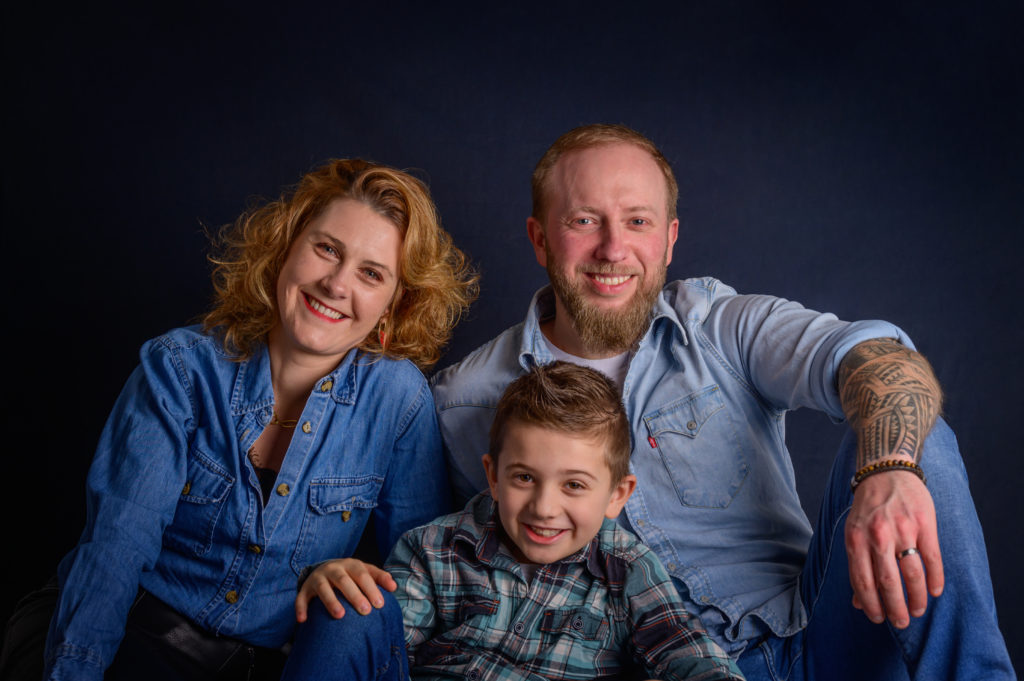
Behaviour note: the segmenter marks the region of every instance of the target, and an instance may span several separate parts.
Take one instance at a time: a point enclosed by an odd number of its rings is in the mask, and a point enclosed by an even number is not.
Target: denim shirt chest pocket
[[[719,385],[711,385],[646,414],[644,418],[653,445],[657,449],[681,503],[686,506],[705,508],[724,508],[729,505],[741,486],[748,473],[748,466],[741,447],[732,416],[726,408]]]
[[[208,553],[212,546],[215,529],[229,491],[236,480],[227,471],[193,446],[188,455],[186,481],[180,494],[172,523],[164,530],[163,543],[200,557]]]
[[[308,500],[291,565],[297,576],[306,567],[327,559],[345,557],[355,549],[371,510],[377,506],[377,501],[383,482],[383,477],[374,475],[346,478],[316,478],[309,483]]]

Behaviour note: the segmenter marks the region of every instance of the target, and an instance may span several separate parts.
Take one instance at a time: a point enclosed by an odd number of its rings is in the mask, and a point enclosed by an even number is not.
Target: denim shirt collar
[[[521,347],[518,356],[519,365],[527,371],[534,366],[550,363],[555,359],[549,350],[540,325],[555,316],[555,298],[552,286],[550,284],[538,290],[531,301],[524,324]],[[679,318],[670,300],[674,293],[668,288],[664,288],[656,299],[652,311],[651,322],[638,345],[638,351],[648,344],[657,327],[669,324],[677,328],[682,345],[688,345],[688,337],[683,323]]]
[[[248,359],[240,362],[232,393],[231,407],[232,413],[238,415],[270,409],[274,402],[268,346],[264,344]],[[314,390],[330,391],[332,398],[339,404],[354,405],[357,399],[360,369],[366,363],[374,361],[375,357],[356,349],[351,349],[335,369],[316,383]]]

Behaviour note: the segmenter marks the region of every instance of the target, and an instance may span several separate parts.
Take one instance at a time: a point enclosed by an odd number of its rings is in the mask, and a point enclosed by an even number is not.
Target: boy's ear
[[[492,497],[497,499],[497,465],[495,460],[488,452],[482,456],[482,462],[485,468],[485,472]]]
[[[637,481],[635,475],[629,474],[612,487],[612,494],[605,512],[605,517],[612,519],[616,519],[619,515],[628,499],[635,489]]]

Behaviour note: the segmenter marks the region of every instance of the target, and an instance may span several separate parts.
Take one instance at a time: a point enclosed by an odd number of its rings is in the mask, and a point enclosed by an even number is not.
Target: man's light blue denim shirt
[[[812,531],[797,496],[793,466],[785,444],[785,411],[802,407],[820,409],[836,420],[844,418],[835,384],[839,363],[854,344],[873,338],[892,337],[913,348],[910,340],[898,327],[882,321],[844,322],[829,314],[812,311],[785,299],[759,295],[741,295],[714,278],[669,282],[655,304],[650,326],[631,355],[622,395],[634,438],[631,467],[639,482],[619,519],[653,549],[674,580],[690,611],[699,614],[711,637],[734,656],[762,634],[792,635],[807,623],[797,584]],[[539,325],[554,314],[553,292],[548,286],[535,294],[526,319],[434,377],[432,385],[458,503],[487,486],[480,457],[488,450],[488,433],[495,406],[506,385],[533,365],[553,362]]]
[[[293,607],[299,573],[311,563],[352,555],[372,514],[381,555],[386,555],[404,531],[450,511],[444,460],[431,394],[423,375],[412,363],[349,352],[337,368],[315,385],[302,413],[268,503],[263,506],[260,484],[246,453],[272,418],[273,395],[268,352],[263,346],[248,361],[232,361],[218,340],[193,327],[175,330],[142,346],[141,364],[129,378],[104,429],[87,481],[88,516],[80,542],[59,565],[61,593],[47,643],[47,678],[101,679],[123,636],[126,616],[140,586],[206,630],[262,646],[279,647],[289,640],[296,624]]]

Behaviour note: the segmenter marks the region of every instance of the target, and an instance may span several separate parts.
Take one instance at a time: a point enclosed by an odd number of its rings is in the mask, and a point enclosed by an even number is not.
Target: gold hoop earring
[[[382,351],[386,351],[388,339],[387,322],[386,318],[382,317],[379,322],[379,327],[378,338]]]

